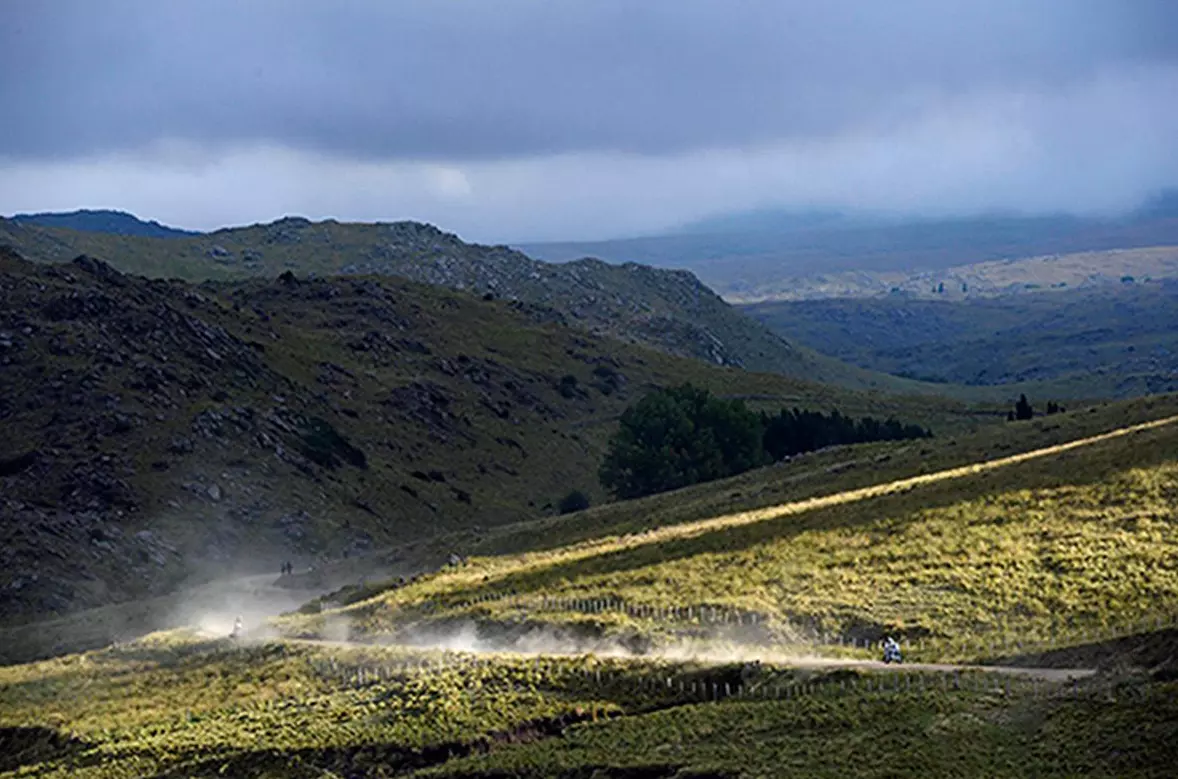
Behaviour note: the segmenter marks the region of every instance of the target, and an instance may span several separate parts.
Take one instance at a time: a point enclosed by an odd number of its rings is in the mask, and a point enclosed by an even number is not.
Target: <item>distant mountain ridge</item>
[[[795,232],[800,230],[834,228],[843,229],[886,225],[934,226],[945,223],[964,223],[972,221],[982,223],[1050,220],[1086,222],[1129,223],[1157,217],[1178,217],[1178,188],[1161,190],[1121,216],[1097,217],[1081,217],[1066,212],[1035,214],[1023,214],[999,210],[959,216],[916,216],[873,210],[844,210],[816,208],[797,210],[767,208],[725,213],[692,221],[660,235],[721,234],[757,232]]]
[[[796,288],[798,279],[817,279],[826,274],[880,273],[930,271],[981,262],[1057,254],[1178,244],[1178,192],[1165,191],[1125,217],[1101,218],[1063,214],[1034,216],[1002,214],[933,219],[898,219],[832,212],[797,213],[764,211],[718,217],[687,225],[671,234],[596,242],[521,243],[516,247],[530,256],[556,263],[592,256],[610,262],[632,262],[688,269],[728,301],[774,300],[782,290]]]
[[[149,221],[143,220],[127,212],[105,209],[81,209],[68,212],[42,212],[27,214],[17,214],[11,217],[12,221],[19,223],[117,235],[162,238],[175,238],[199,235],[199,232],[167,226],[153,220]]]
[[[33,260],[63,262],[81,254],[98,257],[125,272],[198,281],[274,277],[289,270],[298,275],[374,274],[399,276],[410,280],[539,305],[554,319],[594,333],[717,364],[863,389],[939,394],[944,388],[867,371],[795,346],[728,304],[688,271],[650,268],[639,264],[612,265],[596,260],[557,265],[536,260],[508,247],[470,244],[431,225],[407,221],[392,223],[345,223],[289,217],[277,221],[181,238],[157,239],[42,227],[0,219],[0,244],[9,244],[23,256]]]

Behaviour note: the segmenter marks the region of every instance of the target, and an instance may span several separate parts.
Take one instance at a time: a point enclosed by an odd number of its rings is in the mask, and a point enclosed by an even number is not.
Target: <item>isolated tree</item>
[[[740,401],[727,401],[714,397],[706,390],[687,384],[650,393],[623,413],[618,430],[610,441],[606,456],[599,471],[600,482],[618,498],[633,498],[734,475],[762,464],[765,460],[760,419]]]
[[[1015,406],[1015,418],[1018,420],[1029,420],[1033,418],[1033,409],[1025,394],[1020,394],[1020,397]]]

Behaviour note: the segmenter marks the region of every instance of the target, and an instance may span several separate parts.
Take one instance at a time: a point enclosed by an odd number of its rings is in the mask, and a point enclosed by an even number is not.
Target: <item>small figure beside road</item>
[[[893,637],[889,636],[885,640],[883,644],[883,663],[901,663],[902,659],[900,647],[898,643]]]

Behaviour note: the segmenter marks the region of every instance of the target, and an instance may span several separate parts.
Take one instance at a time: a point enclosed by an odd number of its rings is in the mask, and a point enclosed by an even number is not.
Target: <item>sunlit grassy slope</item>
[[[521,528],[485,542],[484,549],[517,552],[485,557],[341,610],[359,634],[381,634],[418,619],[447,620],[467,616],[489,621],[591,622],[593,630],[622,632],[648,628],[630,606],[694,609],[722,606],[751,614],[777,637],[804,631],[875,638],[886,630],[922,640],[930,658],[972,657],[1013,636],[1046,642],[1178,616],[1178,526],[1173,512],[1178,489],[1178,422],[1163,422],[1175,413],[1175,398],[1170,397],[1012,426],[1005,440],[977,438],[845,450],[701,488]],[[628,606],[593,607],[591,615],[567,613],[568,598]],[[313,629],[322,616],[289,620],[297,630]],[[1000,457],[977,456],[997,444]]]

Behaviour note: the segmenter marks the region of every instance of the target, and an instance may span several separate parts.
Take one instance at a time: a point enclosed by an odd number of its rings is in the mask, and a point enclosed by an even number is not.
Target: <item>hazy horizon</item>
[[[1122,209],[1098,212],[1057,210],[1029,211],[996,208],[983,210],[955,212],[888,212],[880,210],[856,209],[827,210],[806,208],[752,209],[747,211],[706,214],[690,222],[673,225],[663,230],[586,239],[513,240],[486,242],[463,234],[447,225],[408,216],[396,219],[347,219],[329,215],[318,217],[297,213],[284,213],[265,219],[219,225],[210,229],[202,229],[166,222],[148,214],[141,214],[122,209],[92,205],[49,211],[22,211],[0,214],[4,218],[28,217],[45,214],[69,214],[83,212],[114,212],[126,214],[147,223],[155,222],[163,227],[208,234],[223,230],[246,228],[258,224],[268,224],[287,218],[300,218],[315,222],[334,221],[342,223],[368,224],[407,221],[430,224],[469,243],[491,243],[514,246],[573,243],[600,243],[709,233],[702,226],[730,219],[737,220],[751,216],[772,218],[779,217],[803,217],[820,214],[843,219],[852,224],[909,224],[947,220],[997,218],[1075,217],[1117,218],[1127,216],[1148,205],[1161,195],[1178,192],[1178,187],[1165,187]],[[715,232],[729,232],[726,228]]]

